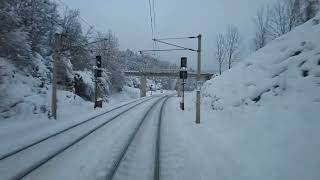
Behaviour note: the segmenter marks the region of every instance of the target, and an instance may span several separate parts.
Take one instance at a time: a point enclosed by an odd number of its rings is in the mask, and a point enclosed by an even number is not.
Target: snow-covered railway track
[[[145,113],[137,125],[127,141],[118,155],[112,166],[109,170],[104,179],[106,180],[121,179],[149,179],[160,180],[160,157],[161,135],[161,127],[164,108],[167,101],[171,96],[167,96],[160,99],[151,106]]]
[[[151,98],[146,98],[133,101],[112,109],[86,120],[79,123],[73,125],[41,139],[26,146],[18,148],[11,152],[1,155],[0,160],[0,179],[22,179],[66,150],[78,143],[85,138],[94,132],[101,128],[105,126],[118,117],[126,113],[139,105],[143,104],[148,101],[154,99],[155,97]],[[111,117],[105,117],[102,115],[107,115],[111,115]]]
[[[169,99],[171,97],[167,98],[166,98],[162,105],[161,105],[159,117],[158,124],[157,134],[156,143],[155,157],[154,174],[154,180],[160,180],[160,167],[161,169],[160,162],[160,155],[161,149],[160,151],[161,143],[161,136],[162,122],[164,110],[164,107],[166,103]]]

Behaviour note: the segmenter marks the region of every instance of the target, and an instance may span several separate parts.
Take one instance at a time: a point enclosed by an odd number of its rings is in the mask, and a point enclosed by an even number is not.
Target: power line
[[[185,50],[196,51],[198,51],[190,48],[187,48],[182,46],[171,43],[166,42],[156,39],[152,39],[155,41],[168,45],[180,48]]]
[[[170,38],[166,38],[156,39],[159,40],[174,40],[187,39],[193,39],[198,37],[189,36],[191,37],[176,37]]]
[[[102,41],[106,41],[105,37],[104,39],[93,42],[91,42],[83,44],[77,44],[73,46],[70,47],[70,49],[76,49],[78,48],[83,50],[92,51],[96,50],[98,49],[88,48],[88,45],[98,43]],[[89,31],[92,30],[93,30],[98,34],[100,34],[100,32],[84,18],[79,14],[78,16],[77,16],[79,20],[80,20],[89,27]],[[58,2],[68,10],[71,10],[71,8],[65,3],[61,0],[57,0]],[[71,39],[65,35],[64,34],[64,38],[71,40],[73,39]],[[60,26],[63,28],[63,27],[61,24]],[[65,50],[67,50],[66,48]]]
[[[156,18],[155,5],[155,0],[153,0],[153,12],[154,26],[154,31],[155,35],[154,33],[154,39],[155,37],[157,32],[156,31]]]
[[[171,51],[188,51],[191,49],[183,48],[177,49],[179,48],[175,49],[160,49],[146,50],[140,50],[139,52],[143,53],[146,52],[156,52]]]
[[[80,17],[80,13],[78,16],[81,21],[85,23],[83,24],[86,24],[89,28],[90,29],[94,30],[98,35],[100,33],[97,29],[96,30],[94,26],[89,23],[86,19],[81,16]],[[70,8],[69,7],[66,3],[61,0],[56,0],[60,2],[59,3],[63,6],[68,10],[72,9]]]
[[[155,4],[155,0],[153,0],[153,14],[154,18],[153,16],[154,22],[154,38],[156,38],[157,31],[156,24],[157,20],[156,22],[156,17]],[[156,40],[155,42],[154,40],[155,48],[156,49],[158,49],[157,44]]]
[[[151,0],[148,0],[149,4],[149,13],[150,19],[151,25],[150,23],[151,27],[152,39],[156,38],[155,37],[154,35],[154,31],[153,16],[152,9]],[[155,49],[155,44],[153,41],[153,49]]]

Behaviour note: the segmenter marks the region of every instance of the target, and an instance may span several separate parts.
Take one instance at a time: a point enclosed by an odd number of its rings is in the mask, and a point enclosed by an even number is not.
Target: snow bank
[[[111,104],[115,104],[121,102],[127,101],[133,99],[139,98],[140,96],[140,90],[137,88],[130,87],[126,86],[124,86],[121,92],[114,94],[110,97],[109,96],[108,103]]]
[[[45,113],[47,110],[46,94],[48,87],[43,77],[41,76],[32,76],[28,73],[24,73],[24,72],[18,69],[6,59],[0,57],[0,79],[0,92],[1,90],[0,99],[0,118],[8,118],[15,115],[28,113],[32,114],[36,114]]]
[[[23,70],[23,67],[19,68],[8,59],[0,58],[0,125],[5,126],[12,124],[18,124],[27,121],[32,124],[36,124],[40,121],[48,120],[50,115],[51,107],[51,92],[50,71],[45,64],[48,61],[40,56],[36,56],[33,60],[38,67],[32,72]],[[92,111],[93,111],[93,102],[87,101],[71,92],[62,90],[58,90],[58,115],[59,119],[74,119]],[[87,100],[91,100],[94,95],[94,83],[92,79],[93,75],[91,71],[76,71],[75,74],[80,80],[76,90],[83,97],[87,97]],[[139,97],[139,89],[134,88],[124,87],[124,89],[121,93],[112,95],[107,98],[111,100],[107,105],[115,104],[134,99]],[[104,82],[104,88],[108,88],[106,84]]]
[[[298,27],[291,32],[275,40],[230,70],[204,84],[202,92],[203,102],[202,122],[198,135],[194,135],[199,143],[210,141],[205,150],[212,149],[212,153],[222,152],[232,159],[232,163],[241,169],[238,174],[227,174],[232,179],[266,179],[297,180],[302,179],[314,180],[320,178],[319,170],[320,160],[318,153],[320,149],[320,118],[320,32],[319,16]],[[221,168],[219,164],[214,163],[215,159],[203,151],[210,164],[212,168]],[[224,165],[223,169],[233,166],[222,161]],[[188,107],[187,111],[192,111],[192,107]],[[209,176],[203,179],[215,179]],[[237,169],[231,170],[238,173]],[[208,167],[206,172],[210,174]]]
[[[210,105],[213,109],[228,109],[250,104],[257,105],[263,105],[267,102],[276,99],[279,101],[274,103],[284,103],[289,105],[294,104],[299,104],[302,106],[306,104],[313,106],[319,105],[320,91],[320,39],[319,35],[320,31],[320,26],[317,20],[314,19],[295,29],[286,35],[277,39],[270,43],[264,48],[253,54],[253,55],[222,75],[215,78],[206,83],[203,88],[202,95],[205,99],[206,105]]]

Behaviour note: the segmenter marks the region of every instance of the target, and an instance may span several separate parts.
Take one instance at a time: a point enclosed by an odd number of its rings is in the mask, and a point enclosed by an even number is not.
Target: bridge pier
[[[140,79],[140,97],[145,97],[146,95],[146,85],[147,79],[146,81],[146,76],[141,76]]]
[[[178,78],[177,83],[176,89],[179,97],[183,96],[182,95],[182,82],[179,78],[179,69],[175,69],[173,70],[163,70],[156,72],[158,71],[127,71],[126,70],[125,75],[130,76],[140,77],[140,97],[145,97],[146,95],[147,90],[146,83],[147,82],[146,78],[149,77],[167,77]],[[204,74],[200,74],[200,78],[203,82],[204,81],[211,79],[214,75],[215,74],[206,73],[202,73]],[[196,78],[198,75],[196,73],[192,72],[188,72],[188,78]]]

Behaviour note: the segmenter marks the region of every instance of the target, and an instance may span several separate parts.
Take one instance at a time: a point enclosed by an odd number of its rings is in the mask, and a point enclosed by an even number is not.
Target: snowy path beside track
[[[74,117],[66,120],[43,120],[41,123],[37,120],[26,123],[16,122],[10,123],[6,123],[2,122],[0,129],[0,140],[1,144],[0,149],[0,157],[8,152],[10,152],[20,147],[25,146],[35,141],[59,131],[64,129],[75,124],[80,123],[86,120],[112,110],[128,103],[134,102],[140,99],[137,99],[111,106],[106,106],[108,107],[102,109],[98,109],[93,112],[86,114],[81,113],[83,112],[78,112],[78,114],[75,114]],[[108,117],[107,113],[104,117]],[[30,121],[27,118],[26,121]]]
[[[180,110],[179,105],[181,98],[173,98],[169,100],[165,109],[163,128],[162,164],[162,180],[180,179],[187,180],[209,180],[213,179],[226,180],[266,180],[270,179],[277,180],[319,180],[320,174],[318,170],[320,166],[320,156],[317,155],[320,149],[320,145],[317,134],[319,131],[319,121],[315,118],[311,118],[306,121],[302,120],[297,122],[292,120],[298,115],[294,112],[285,114],[277,106],[268,112],[260,112],[264,109],[258,106],[240,108],[233,112],[213,111],[210,107],[202,106],[201,119],[201,124],[195,124],[195,103],[193,100],[193,94],[187,92],[185,111]],[[280,114],[286,118],[274,120]]]
[[[73,129],[62,134],[49,139],[37,145],[38,146],[31,147],[26,150],[22,151],[16,155],[4,159],[0,161],[0,179],[10,179],[18,177],[26,171],[31,165],[39,163],[45,158],[55,153],[75,140],[84,134],[91,131],[95,127],[100,124],[109,120],[111,117],[116,116],[130,107],[136,106],[136,103],[131,104],[131,105],[120,108],[114,111],[110,112],[87,123]],[[148,107],[150,102],[148,101],[143,103],[136,108],[135,107],[133,112],[139,112]],[[125,114],[119,116],[120,120],[123,116],[130,123],[130,115],[126,116],[127,113],[123,113]],[[94,136],[95,132],[82,140],[86,141],[85,140],[90,137]],[[113,121],[103,127],[104,128],[112,124]],[[111,128],[113,132],[119,128]],[[159,98],[153,98],[155,99],[150,101],[154,101]],[[49,178],[49,176],[39,176],[44,177]],[[54,179],[57,177],[53,176],[51,177]],[[114,121],[118,121],[117,117]],[[56,156],[59,157],[60,155]],[[64,154],[64,152],[61,153]]]
[[[110,123],[109,125],[104,127],[100,130],[95,132],[87,138],[77,144],[73,147],[67,150],[62,154],[29,175],[24,179],[43,179],[44,176],[48,179],[105,179],[110,170],[113,166],[124,146],[132,134],[135,128],[148,111],[152,104],[159,100],[157,97],[156,100],[152,100],[126,113]],[[152,166],[154,162],[154,158],[155,134],[155,129],[157,125],[159,106],[162,103],[157,103],[154,109],[151,109],[150,113],[146,116],[146,120],[142,126],[143,130],[138,132],[133,143],[129,148],[124,160],[119,165],[119,169],[115,173],[114,179],[125,179],[130,177],[130,179],[149,179],[153,171],[149,166]]]
[[[208,122],[203,122],[199,125],[195,124],[195,115],[194,111],[187,110],[185,111],[181,111],[178,105],[181,98],[172,98],[165,109],[165,114],[164,119],[166,119],[163,130],[164,130],[163,145],[162,167],[164,167],[163,172],[163,180],[177,179],[192,180],[212,179],[210,178],[225,180],[237,178],[242,179],[241,177],[245,167],[240,165],[233,156],[235,154],[230,154],[221,141],[216,142],[215,134],[210,132],[203,124]],[[188,104],[188,108],[193,106],[193,104]],[[203,116],[202,121],[208,121]],[[201,114],[204,115],[205,111]]]
[[[163,99],[152,108],[135,136],[132,142],[124,156],[113,178],[115,180],[120,180],[129,179],[133,180],[150,179],[150,180],[154,178],[155,165],[156,161],[155,157],[156,147],[157,133],[159,126],[159,118],[161,111],[161,107],[166,99]]]

